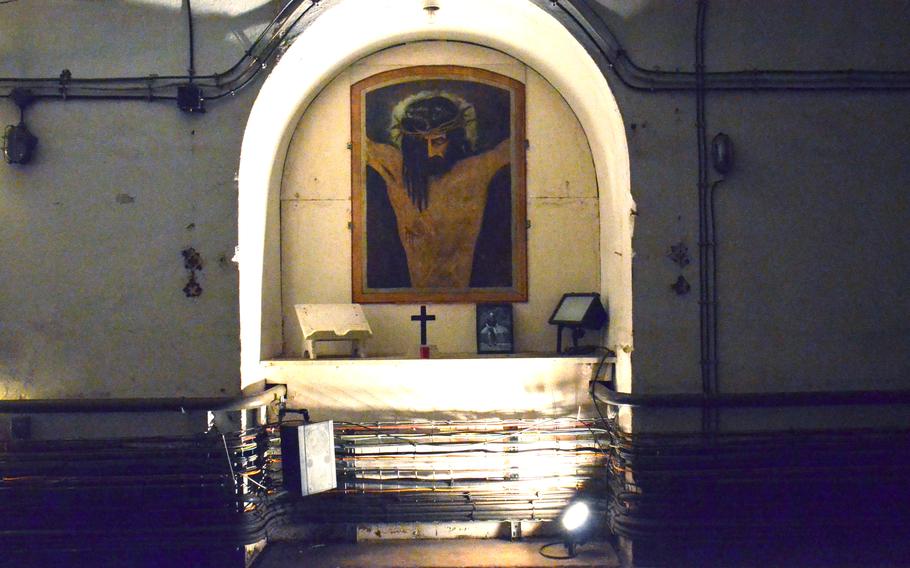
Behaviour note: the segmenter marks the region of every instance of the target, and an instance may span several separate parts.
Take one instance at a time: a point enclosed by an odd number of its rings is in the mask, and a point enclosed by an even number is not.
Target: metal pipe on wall
[[[24,78],[20,77],[0,77],[0,89],[7,89],[0,98],[9,98],[9,91],[15,88],[30,88],[39,99],[80,100],[174,100],[176,87],[190,81],[206,89],[205,98],[211,100],[228,96],[250,83],[260,72],[263,64],[271,57],[280,43],[319,1],[311,0],[303,12],[292,20],[292,16],[304,0],[289,0],[239,60],[226,71],[195,77],[194,70],[186,75],[160,75],[87,78],[59,77]],[[595,10],[582,0],[531,0],[543,6],[557,8],[560,21],[590,49],[595,52],[605,74],[615,75],[627,88],[642,92],[693,91],[698,89],[696,73],[660,71],[644,69],[636,63]],[[845,69],[835,70],[797,70],[752,69],[705,73],[703,88],[709,91],[779,91],[910,90],[910,71],[892,71]]]
[[[707,395],[715,393],[716,362],[712,350],[713,329],[711,324],[713,312],[709,264],[710,250],[713,245],[709,232],[707,215],[708,171],[705,76],[705,41],[704,36],[707,0],[698,0],[695,35],[695,66],[696,88],[695,95],[696,111],[697,165],[698,177],[697,186],[698,196],[699,240],[699,290],[700,338],[700,365],[702,384],[702,392]],[[709,407],[703,407],[702,426],[703,431],[716,431],[717,414]]]
[[[0,400],[0,414],[88,413],[141,412],[158,412],[167,411],[184,412],[193,410],[226,411],[256,408],[285,397],[287,391],[285,385],[276,385],[256,395],[235,398],[229,397],[190,397],[144,398],[78,399],[46,399]]]
[[[734,407],[799,407],[822,406],[896,405],[910,404],[910,390],[882,390],[819,392],[794,392],[703,394],[662,394],[646,395],[621,393],[611,389],[609,381],[594,381],[596,388],[591,391],[597,401],[613,406],[622,406],[636,408],[696,408],[709,407],[713,408]]]
[[[247,85],[262,72],[266,64],[275,54],[279,45],[295,27],[319,2],[311,0],[303,10],[297,13],[304,0],[289,0],[235,64],[225,71],[199,76],[195,74],[194,39],[191,8],[188,1],[187,6],[190,40],[188,75],[151,74],[146,76],[97,77],[87,78],[74,77],[65,69],[59,77],[26,78],[22,77],[0,77],[0,94],[0,98],[9,98],[14,88],[29,89],[38,100],[131,100],[144,101],[177,100],[177,88],[189,83],[204,89],[203,93],[206,100],[214,100],[232,95]]]
[[[545,2],[558,9],[563,16],[562,21],[596,57],[606,75],[613,75],[626,87],[644,93],[682,91],[694,91],[698,89],[697,72],[665,71],[645,69],[638,65],[600,16],[586,0],[554,0]],[[910,70],[894,71],[863,69],[808,70],[761,69],[708,72],[704,74],[704,90],[712,91],[910,91]]]

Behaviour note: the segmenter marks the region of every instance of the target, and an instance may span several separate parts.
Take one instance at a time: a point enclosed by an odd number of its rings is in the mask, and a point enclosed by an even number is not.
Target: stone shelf
[[[523,417],[532,418],[592,415],[593,410],[588,392],[588,384],[601,358],[596,356],[560,357],[549,354],[530,354],[483,356],[472,354],[426,359],[379,358],[357,359],[344,358],[306,359],[275,359],[262,362],[267,383],[287,385],[289,408],[307,408],[314,420],[329,419],[358,421],[395,420],[419,418],[454,420],[497,417],[506,418]]]

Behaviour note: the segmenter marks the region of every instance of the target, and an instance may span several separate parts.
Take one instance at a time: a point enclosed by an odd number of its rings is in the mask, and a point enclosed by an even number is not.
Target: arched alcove
[[[241,368],[243,386],[264,379],[262,362],[282,353],[282,326],[280,281],[279,190],[290,140],[301,116],[316,96],[337,74],[365,56],[396,44],[424,40],[446,40],[473,43],[501,51],[533,68],[561,94],[576,115],[590,143],[599,193],[601,294],[610,310],[610,322],[604,344],[618,353],[617,376],[620,387],[628,388],[631,376],[629,361],[632,339],[631,296],[631,213],[634,207],[630,192],[628,153],[621,117],[616,102],[596,64],[566,29],[540,7],[526,0],[442,0],[440,10],[429,16],[422,8],[422,2],[393,0],[340,0],[315,19],[290,47],[265,82],[251,112],[244,135],[239,172],[239,229]]]

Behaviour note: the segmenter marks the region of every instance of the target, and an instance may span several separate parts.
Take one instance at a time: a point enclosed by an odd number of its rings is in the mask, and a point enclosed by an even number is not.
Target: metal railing
[[[147,412],[228,411],[250,409],[263,406],[286,395],[287,390],[284,385],[276,385],[254,395],[237,397],[188,397],[142,398],[45,399],[0,400],[0,414],[88,413]]]

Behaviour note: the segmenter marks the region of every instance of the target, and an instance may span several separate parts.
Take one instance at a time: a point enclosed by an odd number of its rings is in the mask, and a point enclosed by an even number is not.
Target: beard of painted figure
[[[471,145],[467,138],[464,126],[464,118],[456,105],[447,98],[439,96],[417,101],[409,105],[401,122],[403,134],[401,145],[403,164],[403,174],[408,195],[420,212],[429,206],[429,178],[446,174],[460,160],[470,155]]]

